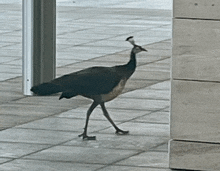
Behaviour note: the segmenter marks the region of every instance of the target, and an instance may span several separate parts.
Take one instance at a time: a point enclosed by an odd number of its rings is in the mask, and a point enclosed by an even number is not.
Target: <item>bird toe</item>
[[[124,131],[119,129],[118,131],[117,129],[115,133],[118,135],[124,135],[129,134],[129,131]]]

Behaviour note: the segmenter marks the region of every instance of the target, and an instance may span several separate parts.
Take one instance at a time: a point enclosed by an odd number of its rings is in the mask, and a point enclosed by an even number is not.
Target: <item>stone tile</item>
[[[92,54],[96,55],[96,57],[101,56],[107,55],[108,54],[112,54],[118,52],[122,50],[121,48],[113,47],[102,47],[86,46],[73,46],[75,47],[71,47],[64,50],[67,51],[71,51],[74,55],[75,59],[76,58],[80,55],[81,57],[84,56],[88,56]]]
[[[130,55],[130,49],[129,51],[113,54],[108,55],[99,57],[94,59],[93,60],[93,61],[97,62],[104,61],[102,62],[106,61],[110,63],[121,64],[125,64],[129,61]],[[142,53],[141,55],[141,53],[137,55],[137,70],[143,69],[141,70],[146,70],[149,66],[149,63],[156,62],[166,57],[155,56],[153,55],[147,55]],[[144,65],[144,66],[139,67],[141,66],[139,65]],[[146,66],[143,64],[148,64]],[[158,68],[159,70],[159,67]]]
[[[82,132],[85,124],[85,119],[81,119],[59,118],[45,118],[43,119],[31,122],[18,126],[18,128],[38,129],[52,130],[55,131],[69,131],[78,132],[78,134]],[[108,121],[104,121],[90,120],[88,127],[88,134],[91,132],[97,131],[101,129],[105,129],[110,127],[111,125]]]
[[[171,33],[173,33],[169,30],[158,30],[154,28],[150,29],[149,29],[141,31],[138,32],[138,35],[147,35],[149,37],[167,37],[167,39],[171,39]],[[161,51],[161,48],[160,49]]]
[[[110,171],[114,171],[118,170],[123,171],[132,171],[130,170],[139,171],[147,171],[145,170],[150,171],[171,171],[171,169],[157,168],[147,167],[140,166],[142,167],[140,167],[136,166],[138,167],[132,166],[117,166],[112,165],[105,167],[102,169],[98,169],[101,171],[106,171],[106,170]]]
[[[75,108],[81,105],[84,105],[92,103],[90,102],[92,101],[85,98],[76,97],[71,99],[65,99],[59,100],[59,98],[60,94],[54,94],[56,95],[46,96],[32,96],[20,99],[15,102],[15,103],[20,104],[26,104],[31,106],[32,105],[37,107],[38,106],[44,107],[49,106],[57,108],[61,108],[70,109]]]
[[[175,35],[173,39],[173,56],[172,61],[173,65],[172,70],[172,74],[174,79],[184,79],[197,80],[216,81],[220,81],[220,75],[218,71],[219,65],[219,59],[218,57],[220,52],[219,48],[220,44],[218,36],[216,36],[216,29],[220,27],[220,23],[213,20],[184,20],[174,19],[174,27],[173,31]]]
[[[20,43],[22,39],[23,38],[15,36],[7,35],[3,35],[2,38],[5,42],[9,42],[13,43],[17,42],[15,43]],[[19,26],[17,26],[17,29],[21,29],[21,27]],[[13,26],[16,27],[16,26],[17,25]]]
[[[5,81],[10,79],[15,78],[19,76],[21,76],[21,74],[13,73],[1,73],[0,76],[0,81]]]
[[[145,89],[138,89],[140,90],[135,90],[131,92],[126,93],[120,96],[120,97],[127,98],[133,98],[148,99],[152,99],[169,100],[170,98],[170,91],[159,90]]]
[[[161,42],[149,45],[146,46],[147,49],[164,49],[171,50],[172,46],[171,48],[171,41],[169,42]]]
[[[22,156],[27,155],[29,154],[43,149],[49,147],[48,145],[29,144],[17,143],[1,142],[0,143],[0,147],[1,145],[0,152],[0,157],[15,158],[21,157]]]
[[[97,66],[104,66],[109,67],[114,66],[119,63],[111,63],[102,61],[98,62],[95,62],[91,60],[87,60],[87,61],[75,63],[68,66],[70,67],[74,67],[78,68],[83,69],[90,67]],[[99,57],[101,56],[97,56],[95,57]]]
[[[0,57],[0,63],[4,63],[12,61],[18,58],[14,57]]]
[[[51,114],[56,114],[60,113],[67,110],[66,109],[66,108],[57,107],[53,106],[42,107],[41,105],[33,105],[25,103],[21,104],[17,103],[7,103],[5,104],[1,104],[1,107],[0,114],[9,115],[27,116],[34,116],[38,115],[39,117],[53,115]]]
[[[117,161],[128,157],[133,155],[137,153],[137,151],[133,150],[105,149],[93,148],[83,147],[63,146],[57,146],[51,148],[25,157],[27,159],[36,159],[54,161],[60,161],[71,162],[97,164],[110,164]]]
[[[0,158],[0,164],[7,162],[8,162],[12,159],[6,158]],[[1,168],[1,164],[0,166]]]
[[[17,59],[12,61],[3,63],[7,65],[12,65],[13,67],[13,65],[18,67],[18,65],[20,69],[22,66],[22,59],[18,58],[15,58]]]
[[[69,74],[73,72],[79,71],[81,69],[77,68],[69,67],[69,64],[72,64],[70,63],[68,63],[67,66],[63,66],[57,67],[56,72],[57,77],[64,75]],[[62,62],[61,63],[61,64],[62,65],[67,65]],[[60,61],[64,61],[62,60],[60,59]],[[73,62],[72,59],[71,61]]]
[[[76,32],[78,33],[73,33],[69,32],[65,34],[61,35],[60,37],[62,36],[62,38],[66,38],[67,40],[67,38],[71,39],[75,38],[73,39],[81,39],[79,38],[89,40],[91,41],[98,40],[106,39],[112,37],[112,35],[96,34],[90,34],[87,32],[81,33],[81,31]],[[82,21],[82,22],[86,22],[91,23],[89,22],[96,23],[96,20],[98,19],[90,19],[86,21]],[[106,21],[107,20],[103,21],[105,20],[99,22],[101,22],[101,23]],[[111,22],[109,19],[107,22]],[[92,20],[95,22],[90,21]]]
[[[84,164],[76,163],[59,162],[49,161],[32,160],[28,160],[20,159],[19,160],[15,160],[9,163],[7,163],[0,165],[0,170],[9,171],[37,171],[41,170],[50,171],[72,171],[79,171],[77,170],[84,171],[94,171],[98,169],[99,168],[103,167],[102,165],[94,164],[88,164],[82,163]]]
[[[69,63],[69,64],[77,62],[77,61],[80,62],[92,59],[93,58],[99,57],[107,54],[101,53],[91,53],[81,52],[74,54],[73,52],[75,51],[69,51],[71,50],[65,51],[67,50],[63,50],[58,52],[57,53],[57,59],[62,60],[62,59],[66,60],[70,60],[70,62],[72,59],[72,62]]]
[[[1,71],[0,72],[3,73],[20,74],[22,73],[22,68],[18,66],[10,65],[5,65],[1,64],[0,67],[1,67]]]
[[[171,81],[170,80],[168,81],[160,82],[149,87],[149,89],[157,90],[161,90],[162,92],[162,90],[169,91],[171,88]]]
[[[95,135],[97,136],[97,140],[95,141],[83,141],[80,139],[74,139],[62,145],[64,145],[81,147],[100,148],[115,149],[134,150],[146,150],[153,149],[159,146],[160,144],[165,143],[168,141],[168,138],[152,136],[133,135],[127,134],[129,135],[118,135],[111,133],[113,134],[101,134],[99,133]]]
[[[161,63],[161,61],[153,61],[153,63],[146,64],[144,65],[138,66],[137,70],[146,71],[161,71],[166,72],[164,71],[169,72],[170,72],[170,62],[168,63]],[[163,61],[167,60],[165,59],[161,60]]]
[[[79,60],[67,59],[61,59],[57,58],[56,61],[56,67],[66,66],[67,65],[79,62]]]
[[[130,51],[126,53],[121,52],[123,53],[120,53],[112,54],[96,58],[91,61],[98,62],[104,62],[113,63],[117,64],[117,63],[121,64],[123,63],[125,64],[129,61],[130,57]]]
[[[62,37],[62,35],[58,35],[57,38],[57,42],[56,42],[58,46],[64,44],[65,45],[69,45],[74,46],[87,43],[91,41],[92,40],[84,39],[80,39],[66,38]],[[68,30],[69,32],[69,27]],[[62,28],[63,30],[63,27]]]
[[[170,113],[169,112],[159,111],[157,112],[153,112],[144,116],[138,118],[133,121],[141,122],[154,123],[160,123],[169,124],[170,117]]]
[[[140,80],[131,78],[131,79],[128,80],[124,89],[122,93],[123,93],[136,90],[137,89],[142,89],[146,87],[148,87],[155,84],[159,82],[158,80]]]
[[[2,103],[6,103],[10,101],[18,99],[23,98],[23,95],[22,94],[15,91],[6,91],[8,90],[2,91],[1,91],[2,90],[3,90],[3,89],[2,89],[0,90],[0,95],[1,93],[0,100],[0,105]],[[3,86],[1,86],[0,84],[0,88],[1,88],[5,87]]]
[[[132,78],[139,79],[154,80],[165,80],[170,79],[170,72],[168,71],[164,72],[160,71],[141,71],[137,70],[132,76]]]
[[[169,152],[168,147],[168,140],[167,142],[158,146],[154,148],[154,147],[150,149],[150,151],[154,151],[163,152],[167,152],[168,153]]]
[[[4,91],[9,92],[7,93],[13,92],[13,94],[14,96],[19,95],[23,97],[25,96],[22,94],[22,87],[20,86],[16,86],[21,83],[21,76],[20,79],[19,83],[15,81],[17,80],[15,79],[6,81],[0,83],[1,93]],[[16,82],[13,82],[14,81]]]
[[[219,14],[218,16],[219,7],[214,4],[210,2],[208,2],[208,5],[205,1],[201,1],[199,4],[199,8],[196,7],[198,6],[190,3],[191,2],[185,1],[174,1],[173,3],[175,10],[173,16],[179,18],[195,18],[207,20],[209,19],[214,20],[219,20],[220,18]],[[214,3],[218,3],[217,1]]]
[[[114,121],[116,121],[120,122],[130,120],[134,118],[142,116],[148,113],[150,113],[150,111],[133,110],[119,109],[114,109],[110,108],[106,110],[110,113],[109,114]],[[70,110],[69,110],[58,115],[56,116],[59,117],[77,119],[77,118],[84,119],[86,118],[86,113],[90,105],[85,105],[87,106],[82,106],[78,108]],[[93,112],[90,117],[91,120],[106,120],[101,109],[102,108],[98,106]]]
[[[40,130],[26,129],[22,129],[16,128],[18,129],[10,129],[4,130],[0,132],[1,141],[4,142],[15,142],[26,143],[45,144],[56,144],[64,142],[68,140],[70,140],[77,137],[77,134],[72,132],[56,131]]]
[[[217,143],[220,142],[220,136],[219,131],[220,127],[219,122],[220,118],[219,111],[220,113],[219,98],[219,91],[220,93],[219,83],[211,82],[189,81],[182,81],[176,80],[172,82],[172,98],[171,104],[172,102],[171,111],[171,137],[174,139],[197,141]]]
[[[190,141],[192,142],[182,141],[177,141],[173,140],[171,141],[170,142],[170,168],[177,169],[201,170],[220,170],[220,145],[218,144],[196,142]]]
[[[117,126],[119,127],[123,130],[129,130],[129,134],[132,135],[152,136],[159,137],[164,137],[169,138],[169,125],[167,124],[155,124],[147,123],[135,122],[129,121],[131,122],[126,122],[119,125]],[[110,128],[102,131],[98,131],[101,133],[111,133],[113,129],[114,128]]]
[[[0,114],[0,130],[2,130],[6,128],[10,128],[24,123],[32,121],[39,118],[40,117],[36,115],[32,116],[34,115],[30,116],[21,116],[14,114],[9,114],[11,115],[5,114]]]
[[[162,109],[169,106],[170,102],[169,101],[161,100],[142,99],[133,99],[129,98],[129,99],[122,98],[118,98],[113,101],[106,103],[106,107],[109,108],[127,109],[144,110],[149,110]]]
[[[167,168],[169,167],[168,163],[169,159],[169,157],[168,153],[162,152],[144,152],[137,155],[136,155],[124,160],[117,163],[115,164],[119,165],[136,166],[149,166],[157,168]]]

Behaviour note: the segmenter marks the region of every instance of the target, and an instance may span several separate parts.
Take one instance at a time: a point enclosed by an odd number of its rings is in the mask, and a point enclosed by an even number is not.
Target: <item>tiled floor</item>
[[[83,1],[57,0],[57,76],[76,71],[80,69],[96,65],[111,66],[126,63],[129,59],[131,45],[124,40],[129,36],[133,35],[137,43],[144,46],[149,52],[139,54],[137,58],[138,68],[127,84],[123,94],[116,99],[106,104],[107,109],[115,122],[121,129],[129,130],[131,134],[124,136],[114,135],[114,130],[111,125],[104,117],[99,106],[93,113],[89,122],[88,133],[97,136],[97,141],[84,141],[77,136],[83,131],[86,112],[92,101],[81,97],[77,97],[70,100],[66,99],[59,101],[57,95],[44,97],[32,96],[23,96],[22,89],[21,29],[22,11],[21,1],[17,0],[7,1],[0,2],[0,34],[2,38],[0,46],[0,158],[0,171],[36,171],[43,170],[47,171],[98,170],[131,170],[166,171],[170,170],[168,164],[169,117],[170,95],[170,67],[171,45],[171,0],[163,1],[159,0],[151,1]]]

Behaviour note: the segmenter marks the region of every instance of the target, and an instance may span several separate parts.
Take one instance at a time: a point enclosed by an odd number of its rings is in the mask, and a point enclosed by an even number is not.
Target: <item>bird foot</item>
[[[129,134],[129,131],[125,131],[118,129],[118,131],[117,129],[115,133],[118,135],[124,135]]]
[[[84,141],[85,140],[96,140],[96,136],[88,136],[83,133],[79,135],[78,136],[78,137],[82,137]]]

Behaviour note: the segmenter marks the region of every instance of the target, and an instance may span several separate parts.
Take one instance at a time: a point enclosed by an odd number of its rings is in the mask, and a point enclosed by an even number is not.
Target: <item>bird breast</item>
[[[118,84],[112,91],[107,94],[101,94],[101,100],[102,102],[106,102],[112,100],[122,93],[123,90],[125,86],[127,79],[122,79]]]

